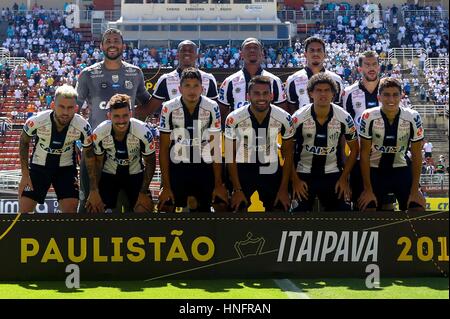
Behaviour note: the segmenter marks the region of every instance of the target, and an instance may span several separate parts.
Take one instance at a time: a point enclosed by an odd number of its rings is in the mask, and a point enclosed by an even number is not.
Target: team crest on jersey
[[[112,75],[112,80],[114,83],[118,83],[119,79],[119,75]]]
[[[305,90],[304,89],[300,89],[299,91],[299,95],[303,95],[305,92]]]
[[[232,125],[234,121],[234,118],[232,117],[228,117],[226,121],[226,125]]]
[[[102,82],[100,85],[102,89],[106,89],[108,86],[109,85],[105,82]]]
[[[178,93],[177,88],[176,90],[175,88],[171,90],[171,93],[174,95]]]
[[[418,137],[422,137],[423,135],[423,128],[421,127],[419,127],[417,131],[417,135]]]
[[[355,104],[357,108],[360,108],[362,105],[362,103],[360,102],[356,102]]]
[[[235,94],[236,92],[237,94],[241,92],[241,88],[237,87],[235,90]]]
[[[133,84],[132,82],[127,80],[124,84],[125,88],[131,90],[133,88]]]

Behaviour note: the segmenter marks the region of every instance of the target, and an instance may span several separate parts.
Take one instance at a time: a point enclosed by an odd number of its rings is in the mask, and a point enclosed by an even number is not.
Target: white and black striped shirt
[[[336,104],[331,104],[328,120],[322,125],[317,121],[314,109],[313,104],[309,104],[295,112],[293,116],[294,126],[296,130],[295,136],[296,140],[296,160],[298,160],[297,169],[298,173],[324,174],[340,172],[342,166],[341,159],[340,137],[344,135],[347,141],[349,141],[357,139],[357,131],[353,120],[349,113]]]
[[[360,134],[361,138],[372,140],[372,147],[370,157],[370,167],[387,169],[390,168],[403,167],[407,166],[406,155],[411,142],[416,142],[421,141],[424,137],[424,131],[420,114],[414,110],[401,107],[399,112],[391,126],[386,116],[382,111],[380,106],[365,111],[362,116],[360,128]]]
[[[131,117],[129,128],[124,141],[117,141],[114,137],[114,133],[111,120],[107,120],[103,122],[94,130],[93,135],[95,154],[100,155],[105,154],[105,159],[103,168],[103,172],[114,175],[119,174],[126,174],[133,175],[142,172],[144,167],[142,157],[149,155],[155,152],[155,145],[152,133],[150,127],[145,123]]]
[[[92,144],[91,135],[91,127],[87,121],[76,113],[70,123],[60,132],[57,129],[54,120],[54,110],[48,110],[39,113],[34,116],[29,118],[25,123],[23,129],[26,134],[31,137],[36,135],[35,143],[31,159],[31,165],[37,165],[52,168],[72,166],[76,166],[76,159],[75,144],[78,139],[82,142],[83,147],[87,147]]]

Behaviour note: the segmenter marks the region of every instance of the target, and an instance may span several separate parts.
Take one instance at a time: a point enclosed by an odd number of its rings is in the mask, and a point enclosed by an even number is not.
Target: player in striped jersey
[[[320,73],[324,73],[328,75],[336,82],[338,91],[335,96],[333,102],[337,104],[341,104],[341,97],[344,87],[341,77],[335,73],[325,69],[323,64],[326,56],[324,41],[320,38],[316,37],[309,37],[304,41],[306,62],[307,64],[305,68],[296,72],[290,76],[288,78],[286,82],[286,90],[289,112],[292,113],[306,105],[312,102],[307,91],[308,80],[314,75]]]
[[[183,70],[189,67],[196,67],[196,62],[198,57],[197,46],[195,43],[189,40],[185,40],[179,43],[178,48],[177,56],[179,60],[179,64],[177,69],[169,73],[162,75],[158,80],[156,84],[148,107],[144,107],[138,106],[135,113],[137,117],[143,120],[150,114],[157,113],[163,103],[181,95],[181,93],[179,89],[180,85],[181,74]],[[215,78],[212,74],[199,70],[202,77],[202,95],[216,101],[218,96],[217,87],[217,83]]]
[[[399,80],[392,78],[382,78],[379,85],[379,98],[381,106],[367,110],[363,113],[360,127],[361,145],[361,168],[364,186],[364,190],[358,202],[361,210],[372,209],[376,208],[381,209],[382,199],[388,192],[393,192],[398,200],[400,210],[406,210],[411,208],[418,209],[425,207],[425,201],[419,189],[419,182],[422,159],[421,151],[424,134],[421,118],[417,111],[401,107],[402,86]],[[411,151],[411,167],[409,167],[406,156],[409,147]]]
[[[211,203],[219,197],[223,202],[228,203],[228,194],[222,182],[222,168],[219,149],[221,126],[220,110],[216,102],[202,95],[202,80],[200,72],[194,68],[188,68],[183,70],[181,77],[180,90],[182,95],[164,103],[162,108],[160,120],[160,161],[162,180],[162,190],[159,197],[159,210],[169,201],[177,208],[187,207],[187,196],[194,196],[198,204],[197,209],[202,212],[211,212]]]
[[[244,61],[244,67],[239,71],[231,75],[224,80],[219,90],[219,104],[221,108],[221,114],[224,121],[228,114],[234,110],[249,104],[247,100],[248,88],[249,81],[255,76],[260,75],[269,77],[271,82],[271,90],[273,97],[272,103],[284,109],[287,109],[285,92],[280,78],[265,70],[260,66],[263,58],[263,47],[260,41],[255,38],[248,38],[241,44],[241,56]]]
[[[361,118],[364,110],[379,106],[378,95],[378,89],[380,77],[380,67],[378,57],[375,51],[365,51],[358,56],[358,70],[362,77],[350,86],[344,89],[343,98],[343,105],[353,118],[359,133]],[[363,190],[363,184],[360,166],[359,157],[350,175],[350,181],[352,192],[352,196],[353,210],[359,210],[357,202]],[[383,209],[388,210],[393,210],[393,205],[395,202],[394,194],[390,194],[383,199]]]
[[[93,138],[97,163],[101,172],[101,177],[90,181],[91,188],[87,203],[88,212],[103,212],[107,209],[118,211],[116,206],[119,193],[121,189],[125,192],[129,201],[129,205],[125,211],[148,212],[153,212],[153,203],[149,195],[149,185],[153,177],[156,165],[155,150],[155,145],[150,127],[145,123],[131,117],[131,105],[130,96],[123,94],[115,94],[108,103],[109,115],[110,119],[101,123],[93,132]]]
[[[258,190],[259,197],[267,210],[277,209],[288,210],[290,203],[288,192],[288,186],[290,171],[292,164],[292,137],[294,133],[291,116],[287,112],[276,106],[269,103],[274,99],[271,92],[271,81],[269,77],[257,76],[250,80],[248,91],[250,104],[235,110],[229,114],[226,121],[225,136],[230,143],[226,148],[226,157],[233,187],[233,192],[231,202],[232,209],[236,211],[243,205],[247,207],[251,195]],[[279,162],[277,137],[279,133],[283,139],[281,151],[285,162],[282,168]]]
[[[352,117],[338,105],[331,103],[337,91],[337,84],[330,76],[324,73],[320,73],[315,75],[309,80],[307,90],[314,102],[305,106],[294,113],[293,119],[296,130],[295,139],[296,164],[293,168],[291,177],[295,197],[299,199],[299,204],[295,211],[311,211],[316,195],[327,211],[342,211],[349,210],[350,206],[346,203],[350,195],[350,189],[348,181],[349,174],[356,160],[359,149],[357,138],[357,131]],[[343,151],[340,141],[343,135],[350,148],[350,155],[343,168],[341,160]]]
[[[54,110],[43,111],[28,119],[24,126],[20,141],[20,157],[22,172],[22,176],[19,186],[19,211],[23,213],[33,212],[37,203],[43,203],[51,184],[54,188],[59,202],[59,206],[62,212],[76,212],[77,208],[79,191],[76,155],[76,141],[80,140],[87,154],[92,154],[91,128],[88,122],[76,113],[77,92],[73,87],[65,85],[58,88],[55,93],[55,105]],[[35,137],[30,166],[28,159],[29,145],[33,136]],[[87,161],[88,166],[92,167],[93,161]]]

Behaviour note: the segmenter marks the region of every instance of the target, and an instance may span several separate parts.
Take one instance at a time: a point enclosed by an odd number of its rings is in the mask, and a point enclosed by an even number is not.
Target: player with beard
[[[230,113],[226,119],[225,137],[230,145],[226,147],[226,156],[228,164],[229,174],[233,188],[231,200],[231,207],[234,211],[239,210],[243,207],[247,208],[250,202],[250,198],[255,191],[259,193],[259,197],[267,211],[276,210],[288,211],[290,204],[288,192],[288,186],[290,170],[293,165],[293,140],[294,130],[292,118],[288,113],[279,107],[271,104],[273,100],[272,89],[272,78],[265,76],[256,76],[250,80],[248,90],[248,99],[250,103]],[[285,165],[281,166],[277,152],[279,134],[282,138],[281,150]],[[232,162],[228,159],[232,155]]]
[[[289,111],[292,115],[297,110],[312,102],[308,94],[307,89],[308,80],[314,75],[322,72],[328,75],[336,82],[338,90],[332,103],[341,104],[341,93],[343,92],[344,86],[341,77],[335,73],[325,69],[324,65],[324,61],[326,57],[325,47],[325,43],[321,38],[315,37],[309,37],[304,42],[306,62],[306,66],[304,69],[300,70],[289,76],[286,82],[286,89]]]
[[[83,111],[89,113],[89,119],[92,129],[95,129],[99,124],[107,119],[108,108],[107,104],[111,97],[116,94],[125,94],[130,96],[132,109],[134,107],[136,99],[141,105],[147,105],[150,100],[150,95],[145,88],[144,77],[141,69],[122,60],[122,56],[124,48],[123,38],[121,32],[117,29],[112,28],[105,31],[102,37],[100,47],[104,55],[103,61],[94,64],[82,70],[78,79],[76,88],[78,93],[78,105],[81,107],[86,100],[88,106]],[[89,192],[89,177],[94,172],[87,172],[83,157],[80,168],[81,189],[80,198],[79,212],[85,212],[85,205]],[[119,196],[119,201],[124,201],[124,198]]]
[[[29,118],[24,125],[20,140],[20,156],[22,176],[19,186],[19,212],[24,213],[33,212],[38,202],[43,205],[50,185],[52,185],[56,193],[61,211],[72,213],[76,212],[78,201],[79,191],[75,145],[77,140],[80,140],[87,153],[89,167],[93,168],[95,164],[92,144],[90,124],[81,116],[75,113],[77,106],[76,102],[77,94],[74,88],[64,84],[55,91],[55,109],[40,112],[35,116]],[[29,146],[33,136],[35,144],[31,158],[31,162],[29,165]]]
[[[146,117],[158,111],[164,101],[168,101],[182,94],[179,89],[180,85],[181,74],[184,69],[191,67],[196,67],[196,62],[198,57],[197,46],[195,43],[189,40],[181,41],[178,46],[177,57],[179,61],[179,65],[177,69],[169,73],[163,74],[158,80],[156,84],[148,107],[142,106],[138,106],[136,109],[136,117],[142,120],[146,120]],[[216,100],[218,96],[217,89],[217,83],[215,78],[212,74],[199,70],[202,77],[202,95],[203,95],[213,100]]]
[[[377,53],[373,51],[365,51],[358,56],[358,71],[361,75],[361,79],[345,89],[343,95],[343,106],[352,117],[359,132],[362,113],[367,109],[379,106],[379,102],[377,97],[380,78],[380,68],[379,59]],[[353,210],[358,210],[357,201],[363,190],[363,185],[359,161],[359,158],[351,173],[350,180],[352,191]],[[383,199],[383,210],[393,210],[393,203],[395,203],[395,197],[391,194]]]

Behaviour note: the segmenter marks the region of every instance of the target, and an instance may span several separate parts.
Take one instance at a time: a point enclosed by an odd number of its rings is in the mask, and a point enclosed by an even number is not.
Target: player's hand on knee
[[[285,211],[288,211],[290,207],[290,201],[289,194],[287,190],[281,190],[281,188],[278,192],[274,202],[273,207],[275,207],[279,204],[281,204]]]
[[[138,198],[134,207],[134,212],[153,212],[154,206],[154,204],[152,200],[149,196],[149,195],[139,192]]]
[[[95,213],[101,213],[105,212],[105,206],[99,193],[98,190],[91,190],[87,199],[86,202],[85,208],[86,208],[88,212]]]
[[[220,184],[216,185],[213,191],[212,196],[213,204],[216,200],[216,198],[220,199],[222,201],[227,204],[228,204],[229,200],[228,199],[228,194],[227,190],[223,184]]]
[[[172,205],[173,207],[175,203],[175,198],[173,193],[171,189],[169,188],[163,187],[161,192],[159,196],[158,209],[158,211],[165,211],[168,209],[164,207],[168,206],[165,204],[167,203],[171,203],[171,207]],[[172,210],[173,210],[173,208],[172,206]]]
[[[22,175],[18,188],[18,191],[19,199],[24,191],[33,191],[33,187],[31,179],[32,178],[28,175]]]
[[[245,196],[245,195],[242,190],[235,190],[237,191],[233,191],[233,194],[231,198],[231,207],[234,212],[238,211],[241,207],[241,206],[245,205],[246,208],[248,205],[248,201]]]
[[[422,193],[417,188],[417,191],[411,192],[407,203],[408,210],[415,211],[425,211],[426,203],[426,201]]]
[[[338,199],[344,198],[345,199],[349,199],[350,197],[350,187],[347,178],[344,178],[340,177],[335,186],[335,192],[337,195]]]
[[[307,183],[296,176],[295,176],[292,182],[293,193],[292,195],[293,198],[301,200],[303,199],[307,200],[308,198],[308,187]]]
[[[378,202],[376,197],[373,191],[368,190],[364,190],[358,200],[358,205],[361,211],[366,211],[369,205],[369,204],[374,203],[377,208],[378,206]],[[369,207],[369,208],[373,208],[371,207]]]

